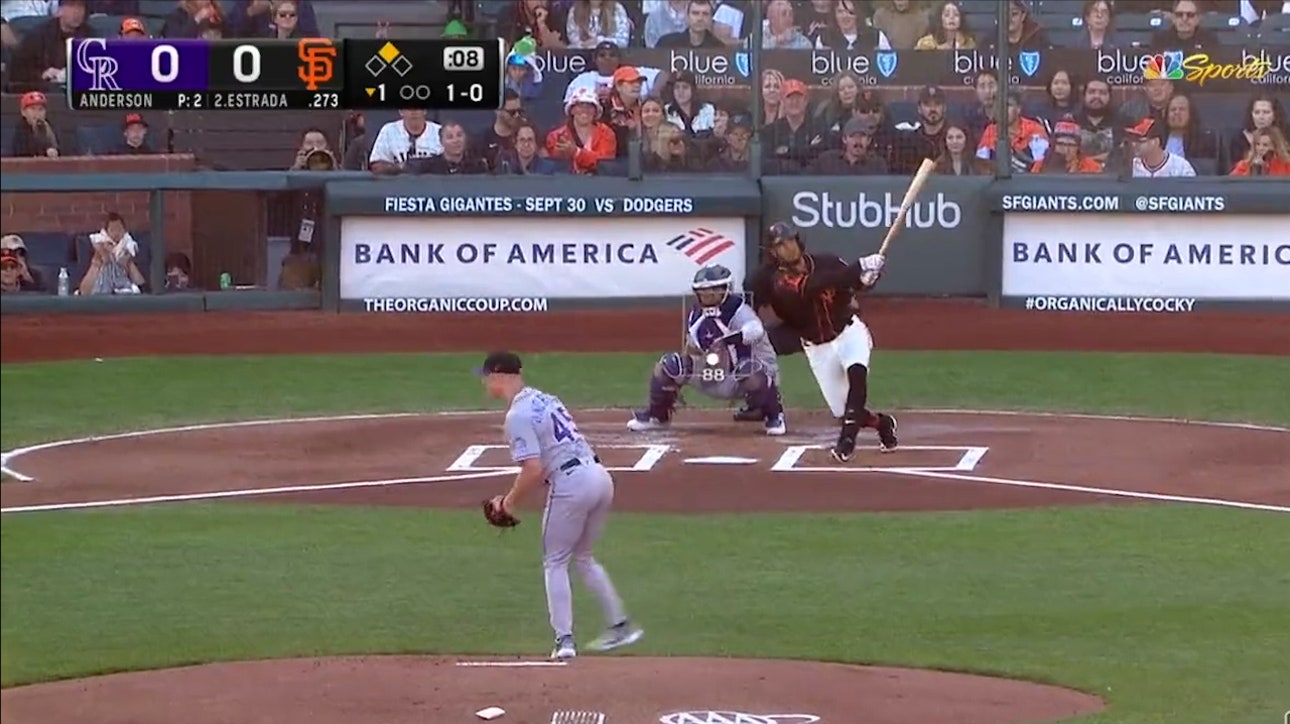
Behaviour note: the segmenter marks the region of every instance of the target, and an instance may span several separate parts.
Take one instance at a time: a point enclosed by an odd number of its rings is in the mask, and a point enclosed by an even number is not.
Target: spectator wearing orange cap
[[[602,113],[601,120],[609,125],[617,136],[616,152],[618,158],[626,158],[629,140],[638,132],[640,124],[642,93],[645,78],[634,66],[623,65],[615,70],[612,77],[613,85],[611,92],[601,101]]]
[[[574,173],[584,174],[595,173],[599,161],[616,158],[617,152],[617,136],[609,125],[600,121],[601,108],[593,90],[586,88],[577,88],[565,102],[567,122],[553,130],[547,135],[546,146],[549,156],[565,164]]]
[[[147,138],[149,128],[145,119],[137,112],[126,115],[123,124],[122,138],[119,144],[110,152],[114,155],[149,155],[157,153],[149,144]]]
[[[1071,116],[1066,116],[1053,124],[1052,143],[1052,152],[1046,154],[1045,158],[1034,163],[1031,169],[1032,173],[1057,174],[1101,173],[1102,164],[1084,155],[1081,150],[1081,140],[1082,136],[1080,126]]]
[[[763,128],[761,135],[762,146],[767,149],[768,169],[770,173],[791,174],[800,172],[805,164],[809,163],[818,151],[828,146],[828,141],[824,133],[807,113],[808,97],[807,86],[799,79],[787,79],[781,86],[783,116]]]
[[[85,0],[64,0],[58,4],[55,16],[28,32],[21,40],[14,54],[12,73],[12,84],[22,90],[46,89],[49,84],[60,84],[65,81],[67,61],[67,40],[88,37],[89,31],[85,24],[86,14]]]
[[[1237,163],[1231,172],[1232,176],[1290,176],[1290,144],[1277,126],[1270,126],[1256,130],[1252,133],[1253,143],[1246,157]]]
[[[120,30],[120,38],[125,39],[136,40],[143,39],[147,39],[149,36],[146,26],[139,18],[133,17],[127,17],[122,22]]]
[[[55,158],[59,156],[59,144],[52,127],[47,120],[46,95],[38,91],[31,91],[24,94],[20,100],[21,115],[24,122],[18,124],[13,139],[12,155],[16,157],[44,157]]]

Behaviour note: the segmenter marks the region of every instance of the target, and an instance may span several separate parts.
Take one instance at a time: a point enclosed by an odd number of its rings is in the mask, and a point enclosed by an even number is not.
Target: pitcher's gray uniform
[[[610,628],[627,620],[623,604],[605,570],[592,556],[593,546],[602,534],[610,511],[614,493],[614,483],[610,472],[602,465],[565,406],[558,398],[527,386],[513,400],[505,418],[505,429],[512,459],[517,463],[534,458],[539,458],[549,490],[542,523],[543,562],[550,623],[558,642],[573,635],[573,603],[568,568],[571,561],[600,604]]]

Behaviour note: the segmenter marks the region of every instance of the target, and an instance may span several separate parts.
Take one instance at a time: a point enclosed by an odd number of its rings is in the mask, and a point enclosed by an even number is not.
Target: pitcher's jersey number
[[[563,442],[576,440],[582,437],[572,417],[563,406],[555,409],[551,414],[551,419],[554,437],[557,442]]]

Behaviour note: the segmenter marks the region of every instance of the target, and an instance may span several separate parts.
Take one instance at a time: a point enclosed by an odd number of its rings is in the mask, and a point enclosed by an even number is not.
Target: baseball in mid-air
[[[711,352],[706,355],[705,360],[707,365],[711,366],[715,366],[719,364],[720,360],[720,356],[716,352]]]

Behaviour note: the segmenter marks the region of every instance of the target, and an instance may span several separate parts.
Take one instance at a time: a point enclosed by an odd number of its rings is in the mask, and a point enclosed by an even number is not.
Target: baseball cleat
[[[668,421],[663,421],[656,417],[650,416],[648,412],[644,411],[633,412],[633,418],[627,422],[627,426],[629,430],[636,432],[643,432],[666,429],[669,425]]]
[[[557,639],[553,650],[550,656],[551,660],[568,660],[576,657],[576,649],[573,636],[564,636]]]
[[[633,644],[639,641],[644,635],[643,630],[633,625],[627,620],[608,629],[588,645],[592,650],[601,652],[608,651]]]
[[[781,436],[786,434],[786,423],[784,414],[781,413],[772,417],[767,417],[764,422],[765,428],[765,434],[771,436]]]
[[[733,413],[733,419],[737,422],[751,422],[763,420],[764,416],[758,409],[746,406],[740,408]]]
[[[844,432],[839,437],[833,448],[830,450],[830,454],[833,459],[840,463],[844,463],[849,462],[854,453],[856,442],[855,435],[849,434]]]
[[[879,413],[878,433],[880,442],[880,452],[891,452],[895,450],[898,445],[897,433],[898,423],[895,417],[891,415],[883,413]]]

